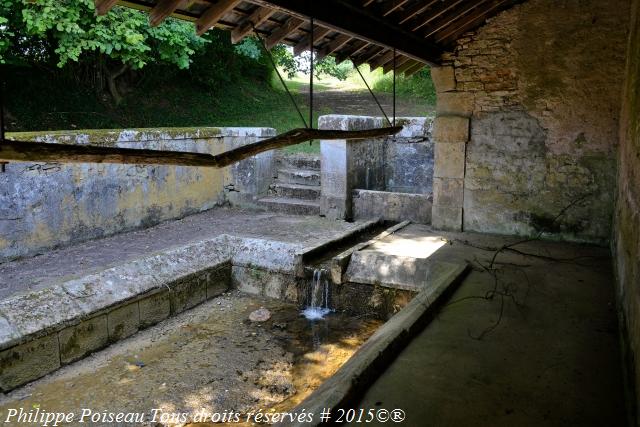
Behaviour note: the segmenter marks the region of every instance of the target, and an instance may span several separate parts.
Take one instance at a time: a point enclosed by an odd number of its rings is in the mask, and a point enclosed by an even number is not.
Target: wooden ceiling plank
[[[218,2],[206,10],[196,22],[196,32],[198,35],[202,35],[211,28],[216,25],[219,20],[241,2],[241,0],[219,0]]]
[[[396,67],[396,73],[399,74],[399,67],[409,61],[409,57],[402,56],[396,58],[395,69]],[[391,71],[393,71],[394,67],[393,61],[390,61],[383,65],[383,73],[386,74]]]
[[[428,9],[435,4],[440,2],[440,0],[430,0],[432,1],[421,3],[420,1],[413,6],[402,12],[398,18],[397,22],[402,25],[416,16],[422,13]]]
[[[484,19],[494,10],[507,2],[507,0],[494,0],[493,4],[489,5],[489,7],[478,10],[477,12],[468,16],[462,20],[454,22],[451,27],[444,30],[442,32],[436,33],[435,38],[437,43],[447,44],[457,39],[462,34],[471,30],[478,20]]]
[[[392,19],[386,19],[360,6],[344,0],[325,0],[317,2],[294,0],[252,0],[253,3],[269,5],[284,10],[293,15],[303,17],[313,16],[315,21],[320,25],[365,41],[388,48],[396,47],[398,53],[411,57],[419,61],[434,64],[439,61],[442,54],[442,48],[409,31],[394,23]]]
[[[275,10],[264,7],[258,7],[253,13],[242,21],[231,33],[231,41],[235,44],[240,42],[241,40],[252,32],[254,27],[257,28],[271,17],[275,12]]]
[[[149,22],[152,27],[158,26],[161,23],[168,17],[177,9],[182,5],[185,0],[159,0],[149,13]]]
[[[95,0],[95,5],[96,13],[99,17],[100,16],[107,14],[117,2],[119,0]]]
[[[369,43],[360,40],[356,40],[350,49],[343,52],[338,52],[336,59],[336,62],[339,64],[346,60],[351,60],[358,55],[367,48],[371,46]]]
[[[445,15],[440,19],[428,26],[428,27],[423,34],[424,38],[428,38],[452,24],[456,21],[464,17],[478,8],[489,0],[481,0],[476,3],[464,4],[460,7],[456,9],[453,13]]]
[[[395,51],[391,50],[387,52],[384,55],[380,56],[374,60],[368,61],[370,65],[370,68],[372,71],[387,63],[388,62],[393,60],[394,54],[394,52]]]
[[[397,74],[401,74],[405,72],[407,70],[417,65],[419,62],[409,59],[410,60],[401,65],[397,67],[396,72]]]
[[[405,77],[409,77],[414,74],[421,70],[425,67],[425,64],[418,62],[416,65],[406,70],[405,69],[404,75]]]
[[[303,20],[292,16],[281,26],[274,30],[271,34],[266,41],[266,45],[267,49],[271,49],[283,40],[290,34],[296,31],[304,22]]]
[[[394,0],[390,6],[391,7],[387,7],[385,11],[383,12],[382,16],[387,16],[391,14],[405,5],[410,0]]]
[[[352,39],[350,36],[343,34],[339,34],[335,39],[330,42],[323,48],[317,53],[317,59],[320,60],[327,56],[332,54],[341,49]]]
[[[447,12],[451,10],[465,1],[466,0],[456,0],[456,1],[446,4],[442,7],[429,13],[426,19],[420,20],[420,22],[412,27],[412,31],[417,31],[434,20],[443,15]]]
[[[310,40],[310,34],[306,35],[294,48],[294,55],[299,55],[305,50],[309,49],[310,45],[309,38]],[[326,36],[331,30],[327,28],[316,26],[313,32],[314,36],[313,45],[314,45],[320,40]]]

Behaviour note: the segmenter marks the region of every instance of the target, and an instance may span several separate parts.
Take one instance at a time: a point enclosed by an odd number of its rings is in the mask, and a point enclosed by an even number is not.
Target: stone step
[[[317,185],[312,186],[310,185],[275,183],[272,188],[276,196],[286,198],[313,200],[319,199],[320,195],[321,187]]]
[[[258,200],[258,204],[272,211],[282,213],[296,215],[319,215],[320,211],[320,207],[319,202],[299,199],[275,197],[269,197]]]
[[[313,186],[320,186],[320,172],[316,170],[304,169],[278,169],[278,182],[286,184],[299,184]]]
[[[299,169],[316,170],[320,170],[320,166],[321,162],[320,157],[316,156],[302,155],[287,155],[279,158],[279,163],[282,168],[289,169]]]

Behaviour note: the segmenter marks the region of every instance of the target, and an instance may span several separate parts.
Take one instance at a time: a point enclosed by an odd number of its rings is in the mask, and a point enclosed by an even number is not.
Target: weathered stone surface
[[[167,318],[171,315],[171,302],[169,292],[165,290],[158,292],[141,299],[139,302],[140,324],[140,328],[145,328],[153,325]]]
[[[459,115],[459,116],[470,117],[473,112],[474,106],[474,98],[472,93],[466,92],[444,92],[437,94],[436,112],[438,116]]]
[[[457,207],[458,208],[463,206],[464,190],[464,179],[448,178],[434,178],[434,190],[433,201],[434,205],[441,206]]]
[[[59,368],[60,366],[60,357],[57,334],[52,334],[0,352],[0,391],[6,392],[26,383],[41,377]]]
[[[427,224],[431,222],[431,212],[432,204],[430,195],[375,191],[367,190],[354,190],[353,203],[354,219],[368,219],[379,218],[390,221],[399,221],[410,220],[413,222]]]
[[[231,283],[231,264],[229,264],[211,271],[207,280],[206,289],[206,298],[209,299],[216,297],[229,290]]]
[[[206,291],[208,272],[201,272],[184,277],[168,285],[170,292],[172,314],[180,313],[201,303],[206,300]]]
[[[77,325],[66,328],[59,332],[58,337],[60,345],[60,361],[64,364],[70,363],[83,357],[88,354],[104,347],[108,344],[109,338],[106,315],[101,315],[85,321]]]
[[[442,66],[438,67],[431,67],[431,77],[437,92],[445,92],[452,91],[456,89],[456,82],[454,70],[453,66]]]
[[[434,122],[433,139],[435,143],[463,143],[469,141],[469,118],[460,116],[437,116]]]
[[[0,221],[0,262],[51,248],[102,237],[133,228],[141,228],[209,209],[228,200],[227,196],[239,201],[250,199],[268,188],[271,175],[272,153],[264,153],[225,169],[189,167],[99,164],[12,163],[0,177],[0,218],[10,218],[10,221]],[[9,139],[30,140],[52,143],[105,145],[126,148],[186,151],[213,154],[275,134],[275,130],[268,128],[184,128],[180,129],[147,129],[112,131],[105,130],[13,133],[6,134]],[[252,176],[242,175],[243,170],[252,172]]]
[[[432,225],[434,229],[446,231],[462,231],[463,209],[460,207],[454,207],[434,205],[432,211]]]
[[[266,296],[272,298],[283,299],[288,292],[288,298],[294,298],[294,293],[293,289],[296,287],[296,277],[292,274],[285,274],[257,268],[247,267],[239,267],[233,266],[233,287],[250,294]]]
[[[466,143],[435,143],[435,156],[434,177],[441,178],[457,178],[461,179],[465,177],[465,169],[466,147]]]
[[[140,323],[140,314],[138,302],[135,302],[119,307],[111,311],[107,314],[108,324],[108,331],[109,341],[114,342],[123,339],[136,333],[138,330]]]
[[[385,153],[385,191],[393,192],[406,193],[423,194],[428,195],[432,193],[433,189],[434,145],[432,141],[416,142],[409,139],[394,138],[386,140]]]

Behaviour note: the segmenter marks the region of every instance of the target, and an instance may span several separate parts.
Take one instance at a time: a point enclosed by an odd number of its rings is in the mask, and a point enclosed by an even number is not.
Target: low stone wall
[[[223,203],[248,204],[260,194],[266,194],[273,171],[273,152],[267,152],[223,169],[191,167],[100,164],[13,163],[6,165],[6,172],[0,174],[0,262],[61,246],[106,236],[131,229],[150,226],[165,220],[174,219],[205,210]],[[50,132],[8,133],[9,139],[65,144],[110,146],[128,148],[184,151],[215,154],[274,135],[274,128],[190,128],[184,129],[93,130]]]
[[[430,138],[432,121],[430,118],[399,118],[396,122],[404,127],[399,134],[390,137],[360,140],[321,141],[321,213],[331,218],[342,219],[353,219],[380,218],[392,220],[400,220],[422,202],[427,204],[420,205],[419,212],[431,209],[430,199],[433,189],[433,170],[434,158],[433,145]],[[327,115],[319,118],[319,129],[354,130],[385,127],[385,119],[378,117]],[[413,215],[413,220],[430,221],[430,212],[428,216],[424,215]],[[360,195],[358,210],[354,206],[354,195]],[[377,204],[374,209],[370,204],[374,199]]]

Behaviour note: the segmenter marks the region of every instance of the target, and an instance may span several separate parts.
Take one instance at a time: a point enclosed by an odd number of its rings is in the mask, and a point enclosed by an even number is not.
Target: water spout
[[[327,314],[331,312],[330,305],[330,289],[329,282],[326,276],[326,270],[322,269],[314,269],[313,278],[309,287],[306,293],[307,304],[302,313],[308,320],[319,320],[324,318]]]

